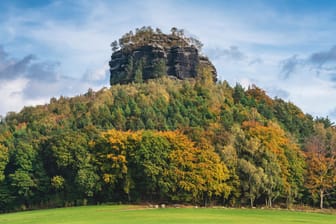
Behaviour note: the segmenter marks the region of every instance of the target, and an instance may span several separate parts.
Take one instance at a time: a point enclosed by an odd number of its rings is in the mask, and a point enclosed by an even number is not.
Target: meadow
[[[172,224],[177,224],[181,223],[186,224],[203,224],[222,223],[229,224],[252,223],[264,224],[268,223],[275,224],[289,224],[293,223],[320,224],[327,224],[336,223],[336,214],[326,214],[307,212],[301,212],[282,210],[241,209],[219,208],[162,208],[156,209],[139,206],[114,206],[104,205],[102,206],[90,206],[52,209],[29,211],[5,214],[0,214],[0,224],[78,224],[107,224],[111,223],[126,224],[140,224],[144,223],[149,224],[163,224],[167,223]]]

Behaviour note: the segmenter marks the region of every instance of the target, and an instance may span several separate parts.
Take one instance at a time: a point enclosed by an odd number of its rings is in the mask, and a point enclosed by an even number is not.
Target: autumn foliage
[[[182,201],[198,203],[202,203],[206,200],[210,200],[215,196],[226,197],[231,190],[224,181],[228,179],[228,171],[225,165],[221,162],[219,157],[210,146],[201,148],[196,147],[194,143],[188,137],[177,131],[158,132],[150,131],[125,132],[125,131],[110,130],[103,133],[95,146],[99,152],[97,160],[101,165],[102,177],[104,181],[110,188],[123,190],[129,199],[148,199]],[[136,194],[139,189],[143,189],[143,194],[140,196]]]
[[[33,107],[25,107],[20,113],[8,113],[0,122],[0,211],[6,211],[103,203],[152,203],[239,206],[275,206],[290,207],[296,204],[330,208],[336,206],[335,163],[336,134],[335,125],[327,118],[316,118],[304,113],[293,104],[277,98],[273,99],[255,85],[246,90],[239,84],[232,88],[227,82],[210,83],[205,80],[175,80],[163,78],[152,81],[123,85],[117,85],[97,91],[89,90],[86,94],[70,98],[63,97],[51,99],[49,104]]]

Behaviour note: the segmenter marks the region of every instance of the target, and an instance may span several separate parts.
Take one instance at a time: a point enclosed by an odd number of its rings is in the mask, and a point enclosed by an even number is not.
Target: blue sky
[[[86,92],[89,87],[96,90],[109,85],[108,61],[111,55],[110,43],[125,33],[138,27],[147,26],[158,27],[167,32],[173,27],[184,28],[186,32],[199,38],[204,44],[203,52],[212,60],[216,67],[221,80],[228,80],[231,86],[238,82],[247,87],[253,83],[264,89],[273,97],[277,96],[294,103],[302,108],[304,112],[317,116],[328,116],[336,122],[336,1],[294,1],[277,0],[273,1],[224,1],[178,0],[172,1],[144,0],[140,1],[66,0],[45,1],[35,0],[1,0],[0,6],[0,93],[2,100],[0,107],[0,114],[4,115],[9,111],[18,111],[25,105],[45,104],[52,97],[77,95]]]

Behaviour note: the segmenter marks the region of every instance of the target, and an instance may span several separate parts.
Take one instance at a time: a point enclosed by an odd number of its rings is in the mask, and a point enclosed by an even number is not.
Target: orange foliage
[[[285,153],[285,150],[291,150],[301,155],[298,145],[294,143],[287,137],[285,132],[279,125],[275,123],[269,122],[267,126],[262,125],[258,122],[254,121],[247,121],[243,123],[243,127],[247,133],[250,138],[258,138],[265,150],[275,155],[276,158],[280,165],[281,171],[281,176],[285,189],[289,190],[290,186],[288,181],[290,175],[289,171],[290,167],[288,160]]]
[[[253,87],[251,87],[246,91],[247,95],[248,95],[254,99],[259,102],[264,101],[267,105],[272,106],[274,104],[272,99],[267,95],[265,91],[261,89],[254,85],[251,86]]]

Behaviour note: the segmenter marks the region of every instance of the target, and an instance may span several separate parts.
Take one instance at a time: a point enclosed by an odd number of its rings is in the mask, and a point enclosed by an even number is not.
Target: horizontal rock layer
[[[175,46],[169,47],[156,44],[152,44],[150,45],[146,45],[131,49],[124,49],[114,52],[109,63],[111,76],[110,79],[111,85],[120,83],[123,84],[141,80],[142,81],[159,77],[166,75],[180,79],[196,78],[201,75],[198,73],[200,67],[207,67],[210,71],[213,77],[214,82],[217,81],[217,76],[216,69],[208,59],[207,57],[201,56],[196,48],[192,46]]]

